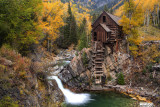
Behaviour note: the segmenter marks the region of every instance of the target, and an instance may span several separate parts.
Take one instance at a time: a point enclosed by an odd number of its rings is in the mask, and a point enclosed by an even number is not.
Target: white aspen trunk
[[[149,26],[150,20],[150,10],[148,10],[147,17],[147,26]]]
[[[155,26],[155,15],[154,11],[151,13],[152,17],[153,26]]]
[[[159,24],[159,3],[157,6],[157,24]]]
[[[51,39],[50,48],[50,52],[52,52],[52,41]]]
[[[155,27],[156,24],[156,5],[154,6],[153,17],[153,23]]]
[[[48,52],[49,50],[49,38],[48,40]]]
[[[147,13],[145,12],[144,24],[145,25],[146,25]]]

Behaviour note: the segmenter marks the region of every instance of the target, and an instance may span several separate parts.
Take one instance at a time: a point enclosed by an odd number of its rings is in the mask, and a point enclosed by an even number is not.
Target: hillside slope
[[[111,8],[115,5],[121,1],[122,0],[74,0],[75,3],[79,5],[79,4],[90,9],[92,9],[96,11],[102,11],[105,4],[106,6],[107,4],[108,8]],[[67,2],[70,0],[60,0],[63,2]]]

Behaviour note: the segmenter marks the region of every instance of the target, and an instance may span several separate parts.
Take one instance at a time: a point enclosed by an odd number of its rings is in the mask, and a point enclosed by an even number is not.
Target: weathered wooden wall
[[[99,25],[94,31],[93,29],[92,35],[92,39],[94,42],[94,32],[98,33],[97,34],[97,41],[106,42],[107,38],[107,32],[102,28],[103,27]]]
[[[103,12],[95,22],[92,26],[93,29],[96,29],[92,32],[94,33],[94,31],[102,31],[103,34],[102,28],[101,30],[99,27],[96,27],[101,23],[105,24],[108,28],[112,31],[110,36],[116,38],[120,38],[118,37],[122,36],[122,27],[119,26],[106,12]],[[103,16],[107,17],[106,18],[106,22],[103,22]],[[101,40],[103,39],[98,39]],[[105,40],[107,40],[106,38]]]
[[[119,27],[118,26],[110,17],[111,16],[108,16],[104,11],[97,20],[92,26],[94,29],[97,25],[98,26],[99,23],[103,23],[107,25],[108,27],[113,26]],[[103,16],[106,16],[106,22],[103,22]]]

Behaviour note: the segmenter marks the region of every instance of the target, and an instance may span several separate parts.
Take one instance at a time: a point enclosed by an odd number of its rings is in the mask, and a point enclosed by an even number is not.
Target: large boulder
[[[152,66],[152,69],[156,71],[160,71],[160,64],[155,64],[157,65]]]
[[[12,66],[13,64],[13,62],[12,61],[5,58],[0,57],[0,63],[6,66]]]
[[[71,67],[73,72],[75,75],[72,76],[77,76],[80,75],[84,70],[85,72],[85,67],[83,65],[82,59],[81,55],[74,57],[69,66]]]
[[[75,56],[72,60],[69,65],[66,65],[62,71],[58,74],[58,77],[71,88],[83,89],[87,87],[89,84],[90,71],[86,69],[90,68],[90,66],[86,67],[83,63],[83,59],[82,57],[84,52],[86,53],[87,57],[87,59],[91,59],[91,49],[87,49],[85,48],[80,52],[79,51],[78,56]],[[87,61],[90,63],[87,65],[92,65],[90,64],[91,62],[91,61]]]

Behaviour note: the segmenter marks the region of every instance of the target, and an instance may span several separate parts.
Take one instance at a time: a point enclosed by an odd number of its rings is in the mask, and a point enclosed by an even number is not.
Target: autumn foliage
[[[55,40],[60,37],[65,35],[61,33],[61,28],[65,26],[67,24],[66,20],[69,15],[67,11],[68,9],[68,2],[64,3],[59,0],[46,0],[42,2],[42,0],[12,0],[13,1],[7,0],[0,0],[0,7],[1,5],[0,14],[0,46],[1,46],[5,43],[9,44],[11,47],[17,50],[22,54],[24,55],[28,55],[33,49],[34,51],[33,45],[41,45],[45,47],[49,52],[53,52],[54,49],[56,45]],[[87,34],[89,34],[91,30],[91,23],[90,18],[89,9],[80,5],[81,4],[76,4],[72,1],[71,0],[70,5],[72,12],[72,16],[74,16],[75,24],[76,22],[77,29],[79,28],[84,18],[86,18],[87,22],[86,23],[87,27],[86,28]],[[73,40],[76,44],[75,45],[79,44],[78,43],[77,41]],[[75,36],[70,34],[70,36]],[[77,32],[75,33],[78,33],[78,29]],[[78,39],[80,38],[75,38]]]
[[[127,35],[127,39],[129,43],[129,49],[131,53],[134,57],[138,56],[138,54],[139,46],[144,39],[142,38],[146,38],[144,36],[142,37],[143,32],[145,32],[148,30],[141,32],[143,31],[138,29],[143,26],[148,26],[152,24],[154,26],[158,26],[159,22],[159,4],[160,2],[157,0],[149,0],[145,1],[141,0],[125,0],[124,5],[123,5],[118,9],[115,12],[115,14],[122,17],[122,20],[121,18],[120,22],[123,27],[123,30],[126,35]],[[151,20],[152,18],[152,22]]]

